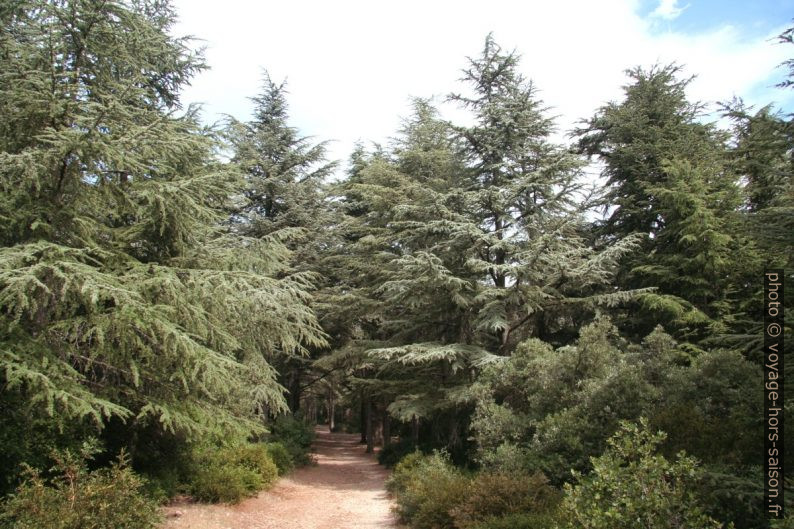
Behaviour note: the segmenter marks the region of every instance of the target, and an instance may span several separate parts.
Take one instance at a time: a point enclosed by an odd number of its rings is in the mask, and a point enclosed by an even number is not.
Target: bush
[[[457,528],[464,529],[476,527],[477,523],[489,518],[494,518],[513,514],[546,513],[558,504],[561,496],[558,490],[548,484],[546,477],[540,473],[530,476],[483,472],[470,481],[465,497],[452,513]]]
[[[388,491],[397,494],[404,492],[410,482],[414,477],[415,472],[425,460],[427,456],[418,451],[416,451],[404,456],[395,467],[391,475],[386,482],[386,487]]]
[[[294,468],[294,464],[289,452],[282,443],[277,442],[266,443],[267,450],[270,457],[276,465],[278,469],[278,474],[281,476],[289,472]]]
[[[143,480],[129,468],[127,459],[123,452],[112,466],[90,472],[86,468],[85,461],[96,449],[87,446],[78,457],[67,450],[55,456],[54,478],[46,480],[35,470],[29,469],[27,478],[7,502],[0,517],[0,525],[21,529],[146,529],[156,527],[160,520],[156,504],[142,493]]]
[[[294,464],[298,466],[311,464],[313,461],[310,455],[310,449],[315,437],[315,433],[313,428],[298,418],[290,415],[285,415],[277,417],[270,428],[271,432],[267,440],[270,442],[279,442],[287,449]]]
[[[665,437],[663,433],[653,433],[649,430],[647,421],[642,419],[639,426],[623,422],[622,429],[609,440],[609,447],[601,456],[593,459],[593,473],[586,478],[578,476],[579,484],[575,486],[565,485],[566,494],[561,510],[568,523],[567,527],[579,529],[635,529],[641,520],[641,526],[647,529],[669,529],[683,527],[690,529],[717,529],[724,527],[705,513],[695,498],[693,490],[698,471],[695,461],[682,453],[674,463],[655,453]]]
[[[147,497],[160,504],[164,504],[179,493],[183,488],[184,478],[180,469],[170,466],[165,465],[157,472],[144,473],[146,480],[143,490]]]
[[[433,449],[426,445],[422,445],[415,447],[412,439],[403,439],[396,443],[392,443],[378,452],[378,463],[391,469],[406,456],[418,450],[426,454],[431,453]]]
[[[255,495],[263,486],[262,479],[258,472],[241,465],[214,463],[199,470],[193,479],[191,490],[192,495],[199,501],[236,503],[249,496]]]
[[[397,505],[396,511],[402,520],[409,523],[414,529],[451,529],[455,527],[451,512],[464,497],[468,484],[468,478],[450,464],[445,454],[436,452],[428,457],[415,454],[408,455],[395,469],[396,479],[390,481],[390,487],[394,492]]]
[[[278,468],[271,458],[268,447],[263,443],[248,443],[246,444],[218,449],[209,449],[197,455],[196,460],[197,469],[191,483],[191,493],[199,501],[236,503],[246,497],[255,495],[258,491],[270,487],[278,478]]]
[[[278,477],[278,469],[269,452],[268,446],[263,443],[250,443],[244,445],[228,448],[221,453],[221,457],[225,459],[229,464],[242,466],[256,472],[261,479],[262,488],[267,488],[273,485]]]
[[[70,450],[79,454],[84,441],[96,432],[96,428],[84,421],[71,420],[51,417],[44,411],[28,405],[30,397],[21,388],[11,389],[2,374],[0,377],[0,448],[0,498],[11,493],[22,483],[24,464],[41,469],[49,468],[53,465],[52,454],[58,451]],[[107,461],[108,465],[113,461],[111,456]]]
[[[490,517],[483,520],[472,526],[471,529],[557,529],[557,518],[553,512],[545,513],[519,513],[496,517]]]

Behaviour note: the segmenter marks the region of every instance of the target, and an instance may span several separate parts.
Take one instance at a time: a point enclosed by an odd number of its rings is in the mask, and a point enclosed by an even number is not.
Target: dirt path
[[[235,505],[208,505],[179,502],[164,509],[167,519],[163,529],[385,529],[398,527],[390,509],[390,504],[384,485],[388,472],[370,455],[365,454],[365,447],[359,444],[360,436],[356,434],[330,434],[319,428],[314,450],[319,464],[299,469],[279,481],[273,489]]]

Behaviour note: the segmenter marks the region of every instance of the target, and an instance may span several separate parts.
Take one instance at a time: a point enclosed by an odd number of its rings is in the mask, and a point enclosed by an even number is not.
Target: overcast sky
[[[210,70],[199,74],[183,95],[183,103],[203,103],[205,120],[211,124],[227,113],[244,120],[251,116],[251,97],[260,91],[263,67],[277,80],[287,79],[291,124],[318,140],[331,140],[330,157],[346,162],[355,140],[384,142],[399,127],[400,119],[409,113],[410,96],[442,98],[451,91],[463,88],[458,81],[467,56],[478,57],[489,31],[504,49],[516,49],[522,57],[520,70],[536,84],[545,103],[552,107],[562,133],[609,100],[620,100],[627,67],[675,61],[686,66],[686,73],[698,76],[689,89],[690,99],[708,102],[724,101],[738,95],[756,106],[774,102],[788,111],[794,110],[794,91],[774,88],[786,72],[777,65],[794,55],[794,46],[776,44],[773,38],[792,24],[794,0],[721,1],[717,0],[649,0],[443,1],[316,1],[174,0],[181,22],[173,29],[176,35],[190,34],[202,40]]]

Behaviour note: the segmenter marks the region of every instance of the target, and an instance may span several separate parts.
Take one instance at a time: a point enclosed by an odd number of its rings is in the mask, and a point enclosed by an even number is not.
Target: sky
[[[565,133],[608,101],[620,101],[627,68],[674,62],[683,65],[686,75],[696,75],[687,92],[691,100],[705,102],[716,110],[716,103],[738,97],[757,107],[772,103],[788,112],[794,111],[794,91],[774,87],[786,74],[778,65],[794,55],[794,46],[775,43],[775,37],[794,23],[794,0],[613,0],[475,1],[403,0],[399,2],[354,1],[173,0],[180,20],[173,30],[175,36],[192,35],[205,50],[205,57],[210,69],[197,75],[183,93],[182,104],[201,103],[206,123],[219,122],[226,114],[245,121],[252,116],[251,98],[261,90],[264,68],[275,81],[286,80],[291,125],[318,141],[328,141],[329,157],[345,164],[356,141],[388,143],[410,111],[411,97],[435,97],[446,119],[465,121],[463,111],[443,102],[449,92],[466,90],[459,80],[469,57],[478,57],[489,32],[506,51],[515,49],[521,57],[520,71],[539,88],[539,94],[556,120],[558,141],[565,141]]]

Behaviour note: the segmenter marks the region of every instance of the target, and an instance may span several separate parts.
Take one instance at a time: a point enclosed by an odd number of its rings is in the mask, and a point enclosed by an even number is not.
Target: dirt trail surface
[[[318,464],[296,470],[278,481],[274,488],[235,505],[208,505],[184,502],[177,502],[164,509],[166,518],[163,529],[365,529],[398,528],[396,521],[390,510],[390,503],[384,485],[388,472],[378,464],[373,456],[366,454],[358,434],[333,434],[318,428],[314,451]]]

